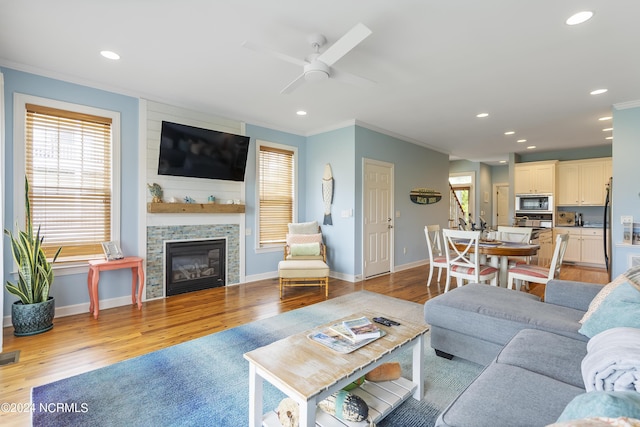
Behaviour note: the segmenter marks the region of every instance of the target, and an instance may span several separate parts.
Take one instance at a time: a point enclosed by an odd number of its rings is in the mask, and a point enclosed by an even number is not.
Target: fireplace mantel
[[[245,204],[225,204],[209,203],[205,204],[191,203],[147,203],[147,212],[150,213],[226,213],[245,213]]]

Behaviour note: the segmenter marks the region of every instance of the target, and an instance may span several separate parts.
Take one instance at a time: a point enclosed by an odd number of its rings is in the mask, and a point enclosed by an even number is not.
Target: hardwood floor
[[[98,320],[87,314],[56,318],[53,330],[40,335],[29,337],[14,337],[12,326],[3,329],[4,344],[3,353],[20,350],[19,363],[0,366],[0,402],[15,403],[17,408],[30,402],[30,391],[33,387],[112,364],[117,362],[212,333],[309,305],[325,300],[323,293],[314,287],[287,288],[283,301],[279,299],[277,279],[273,279],[173,296],[166,299],[145,302],[140,312],[134,305],[102,310]],[[444,288],[444,279],[427,287],[428,266],[415,268],[355,283],[330,278],[329,299],[360,290],[367,290],[415,302],[422,303],[440,294]],[[585,268],[563,265],[561,278],[604,284],[608,282],[606,273],[603,269]],[[0,425],[30,426],[29,413],[8,413],[0,411]],[[532,288],[532,293],[542,293],[541,288]]]

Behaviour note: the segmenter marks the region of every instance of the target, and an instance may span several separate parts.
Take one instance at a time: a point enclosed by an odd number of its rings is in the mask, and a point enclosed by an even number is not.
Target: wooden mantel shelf
[[[206,204],[190,203],[147,203],[147,211],[150,213],[225,213],[245,213],[245,204],[224,204],[210,203]]]

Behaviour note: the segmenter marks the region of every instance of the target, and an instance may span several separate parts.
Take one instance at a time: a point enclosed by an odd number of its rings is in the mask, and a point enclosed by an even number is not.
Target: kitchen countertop
[[[583,226],[556,226],[556,228],[602,228],[603,226],[603,224],[593,223],[589,223],[591,224],[586,224]]]

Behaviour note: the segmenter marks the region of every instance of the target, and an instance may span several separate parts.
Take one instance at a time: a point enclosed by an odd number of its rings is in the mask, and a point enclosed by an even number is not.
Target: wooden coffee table
[[[263,379],[268,381],[298,403],[300,411],[300,426],[315,426],[316,415],[327,416],[316,405],[331,394],[341,389],[383,363],[393,361],[399,349],[413,347],[412,381],[402,378],[395,382],[369,383],[360,387],[364,390],[360,397],[369,396],[367,402],[373,419],[376,423],[411,395],[417,400],[421,400],[424,392],[423,349],[423,336],[429,329],[426,324],[414,324],[387,313],[363,311],[341,318],[307,331],[296,334],[244,354],[250,365],[250,385],[249,425],[255,427],[262,425],[280,425],[273,412],[263,415]],[[388,327],[379,325],[387,334],[349,354],[341,354],[310,339],[307,335],[343,320],[361,317],[383,316],[398,321],[402,325]],[[376,394],[383,395],[379,399]]]

